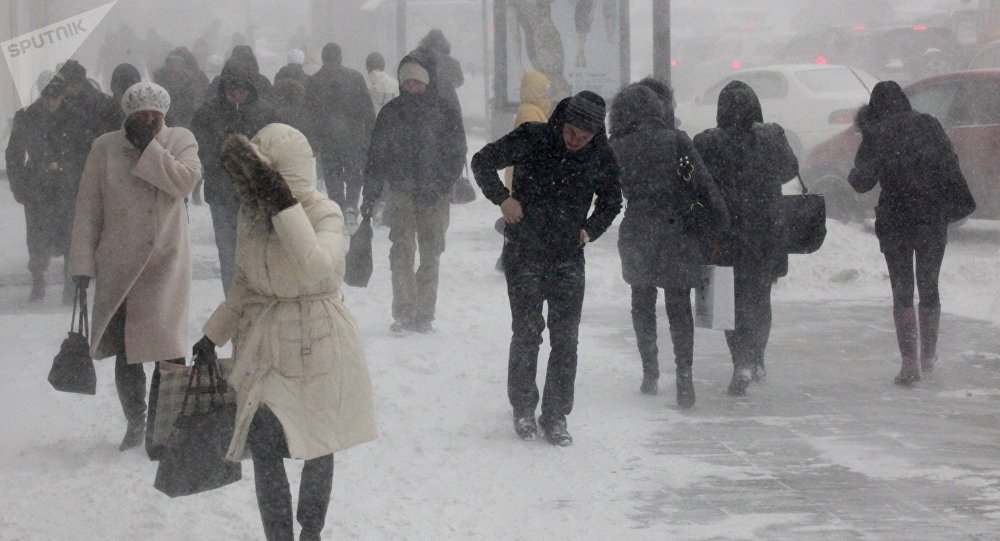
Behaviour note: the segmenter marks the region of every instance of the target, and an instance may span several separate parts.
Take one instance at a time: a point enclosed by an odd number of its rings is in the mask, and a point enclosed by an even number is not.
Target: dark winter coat
[[[198,152],[203,168],[205,201],[211,204],[233,204],[239,201],[237,192],[223,166],[221,153],[223,140],[229,133],[238,133],[251,137],[268,124],[279,121],[277,114],[270,104],[260,99],[253,83],[253,74],[237,63],[227,63],[219,77],[220,82],[216,94],[195,113],[191,128],[198,142]],[[239,81],[249,85],[251,92],[247,100],[238,107],[224,95],[228,87]]]
[[[310,76],[305,73],[302,64],[289,63],[278,70],[274,78],[274,84],[277,85],[279,81],[286,79],[291,79],[297,81],[304,86],[305,86]]]
[[[201,104],[199,100],[204,98],[205,89],[199,86],[202,82],[192,74],[187,72],[185,68],[171,63],[168,58],[168,64],[154,72],[153,81],[166,89],[170,97],[170,107],[165,116],[165,125],[172,127],[182,127],[189,128],[194,114]]]
[[[88,149],[95,139],[103,134],[121,129],[125,120],[123,112],[114,98],[89,85],[85,85],[81,93],[75,96],[67,95],[63,102],[70,105],[83,116],[87,137],[86,145]]]
[[[797,176],[798,163],[781,127],[776,124],[763,124],[760,104],[752,89],[741,81],[735,81],[725,86],[719,96],[717,120],[718,127],[704,131],[694,138],[694,144],[722,194],[730,214],[731,230],[722,236],[720,257],[715,263],[729,266],[736,265],[758,269],[770,278],[776,278],[787,273],[787,255],[778,247],[775,223],[776,206],[781,195],[781,185]]]
[[[363,161],[375,122],[375,109],[370,97],[364,76],[358,71],[344,67],[338,63],[327,62],[307,82],[305,88],[305,109],[310,112],[313,123],[310,133],[312,143],[317,153],[331,152],[337,155],[349,154],[358,156],[359,163]]]
[[[426,201],[433,201],[450,190],[464,169],[467,147],[463,123],[459,114],[439,97],[436,91],[433,68],[429,59],[415,51],[402,59],[400,63],[415,62],[426,68],[431,76],[431,83],[422,94],[403,93],[387,103],[379,113],[371,139],[364,176],[364,199],[374,201],[378,199],[386,182],[395,190],[410,194]],[[372,101],[365,94],[370,108]]]
[[[272,104],[281,122],[295,128],[306,135],[311,124],[310,118],[304,107],[305,88],[298,80],[288,78],[277,81],[272,90]]]
[[[225,64],[238,67],[250,77],[257,92],[258,98],[269,103],[271,97],[272,85],[271,81],[264,75],[260,71],[259,64],[251,48],[245,45],[235,46],[230,57]],[[205,96],[215,96],[218,92],[220,84],[222,80],[223,74],[221,74],[211,81],[208,91]]]
[[[946,243],[948,219],[942,215],[946,205],[965,201],[975,207],[959,168],[957,155],[941,125],[933,116],[913,111],[902,89],[893,82],[876,84],[870,104],[861,108],[855,119],[863,137],[855,158],[855,163],[848,180],[857,192],[866,192],[880,184],[881,191],[876,208],[876,234],[883,252],[896,248]],[[942,182],[945,177],[953,182]]]
[[[419,48],[429,52],[433,56],[437,81],[438,94],[443,98],[461,114],[462,109],[458,98],[456,89],[464,85],[464,76],[460,63],[450,55],[451,49],[450,43],[441,31],[436,29],[429,32],[420,42]]]
[[[90,147],[90,141],[87,135],[86,119],[80,111],[66,101],[54,112],[48,112],[43,102],[39,100],[15,113],[9,140],[5,153],[7,174],[14,197],[18,203],[46,205],[59,212],[72,212],[73,202]]]
[[[569,97],[559,103],[547,123],[526,122],[495,142],[488,144],[475,154],[472,161],[473,173],[486,198],[499,206],[511,194],[497,174],[498,169],[515,165],[512,188],[523,209],[524,217],[518,224],[507,224],[504,237],[528,258],[539,258],[549,261],[567,260],[580,254],[582,248],[579,243],[580,230],[584,229],[592,242],[600,237],[610,226],[623,205],[618,165],[603,129],[582,149],[572,152],[567,149],[562,134]],[[589,213],[593,202],[594,211]]]
[[[618,245],[624,281],[633,285],[679,288],[698,287],[700,280],[700,267],[706,264],[702,238],[683,229],[683,219],[695,196],[708,204],[719,230],[725,231],[729,226],[729,215],[721,194],[687,134],[672,127],[667,121],[666,105],[652,90],[640,85],[631,85],[618,94],[612,103],[610,117],[611,143],[621,170],[621,185],[627,204],[624,217],[620,225]],[[688,156],[693,166],[690,181],[684,181],[677,173],[680,156]]]

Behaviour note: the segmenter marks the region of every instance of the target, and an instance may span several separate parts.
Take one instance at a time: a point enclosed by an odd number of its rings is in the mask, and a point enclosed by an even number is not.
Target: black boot
[[[894,380],[895,384],[908,387],[921,379],[918,355],[917,319],[915,309],[911,306],[906,307],[894,307],[893,313],[898,345],[901,356],[901,370]]]
[[[726,392],[731,396],[745,396],[747,387],[748,387],[751,380],[751,371],[749,367],[734,365],[734,372],[730,383]]]
[[[640,387],[640,393],[648,395],[658,395],[658,377],[648,374],[644,374]]]
[[[126,432],[119,446],[119,451],[124,451],[138,446],[143,443],[145,437],[146,423],[144,418],[137,421],[129,421],[127,427]]]
[[[632,286],[632,319],[643,370],[643,379],[639,389],[641,393],[649,395],[656,395],[658,391],[658,380],[659,374],[657,336],[655,308],[657,293],[656,288]]]
[[[677,393],[676,400],[679,407],[686,409],[692,408],[695,403],[695,392],[693,384],[692,366],[678,366],[676,369],[676,383]]]
[[[936,353],[940,319],[940,306],[932,307],[928,307],[920,306],[919,311],[920,366],[923,372],[928,374],[932,371],[937,360],[937,353]]]
[[[146,405],[145,401],[146,385],[146,377],[142,364],[128,364],[126,355],[117,355],[115,369],[115,382],[123,412],[128,423],[126,433],[119,447],[120,452],[143,444],[146,425]]]
[[[545,432],[545,437],[546,441],[555,446],[569,446],[574,441],[567,428],[567,424],[565,419],[559,419],[542,423],[542,427]]]
[[[537,423],[533,412],[531,413],[519,415],[515,412],[513,420],[515,431],[518,437],[523,440],[534,440],[537,434]]]
[[[45,295],[45,289],[46,285],[43,272],[32,272],[32,288],[28,300],[33,302],[42,300]]]

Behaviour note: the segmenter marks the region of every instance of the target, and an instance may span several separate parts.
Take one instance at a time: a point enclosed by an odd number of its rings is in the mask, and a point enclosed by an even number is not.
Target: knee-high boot
[[[659,373],[657,336],[657,327],[655,309],[657,291],[655,287],[646,287],[632,286],[632,320],[643,369],[643,378],[640,390],[643,394],[657,395]]]
[[[146,404],[145,400],[146,390],[146,377],[142,363],[129,364],[125,354],[120,354],[116,357],[115,372],[115,382],[122,409],[127,421],[126,433],[119,447],[123,451],[138,446],[143,442],[146,426]]]
[[[667,291],[667,311],[676,367],[676,403],[682,408],[691,408],[695,402],[695,392],[693,384],[693,317],[691,309],[690,292],[685,290],[681,292]]]
[[[936,353],[940,319],[940,306],[928,307],[920,306],[919,311],[920,357],[920,364],[922,371],[928,373],[932,371],[937,360],[937,353]]]
[[[902,361],[900,371],[894,380],[897,385],[908,386],[920,380],[920,365],[918,360],[917,329],[917,319],[914,307],[908,306],[906,307],[894,307],[893,313],[897,339]]]

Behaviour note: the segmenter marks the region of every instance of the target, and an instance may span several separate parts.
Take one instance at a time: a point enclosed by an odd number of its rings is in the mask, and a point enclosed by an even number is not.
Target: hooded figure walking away
[[[731,220],[731,227],[719,244],[719,254],[714,264],[734,267],[735,309],[735,330],[726,331],[726,339],[734,364],[734,373],[728,388],[729,395],[743,396],[751,380],[761,380],[766,373],[764,367],[765,351],[771,328],[772,314],[770,297],[773,281],[787,273],[787,255],[779,246],[774,224],[776,208],[781,194],[781,185],[797,176],[798,163],[781,126],[772,123],[764,124],[759,100],[753,90],[742,81],[733,81],[723,88],[718,98],[717,127],[705,131],[694,138],[694,144],[724,198]]]
[[[402,94],[384,106],[379,115],[372,135],[365,172],[364,199],[361,210],[362,217],[370,218],[386,184],[392,189],[386,211],[390,225],[389,237],[392,244],[389,254],[393,291],[391,332],[415,331],[423,333],[432,332],[436,310],[440,257],[445,249],[445,239],[449,221],[451,187],[462,172],[467,150],[464,129],[459,113],[438,96],[432,60],[425,51],[417,50],[402,59],[398,71]],[[419,250],[419,267],[414,271],[415,257]]]
[[[224,160],[243,201],[238,221],[237,274],[229,293],[204,326],[205,336],[194,346],[194,354],[215,357],[215,346],[233,340],[235,364],[230,380],[237,392],[238,406],[234,435],[227,458],[238,462],[249,452],[254,466],[257,500],[268,541],[293,541],[292,502],[283,458],[304,459],[296,517],[302,528],[300,540],[318,540],[323,529],[332,488],[334,453],[376,438],[370,379],[357,326],[343,299],[340,289],[345,269],[345,242],[343,214],[336,204],[317,191],[312,150],[303,134],[285,124],[271,124],[258,132],[251,142],[241,135],[229,135],[223,148]]]
[[[273,107],[258,94],[258,88],[254,83],[255,72],[247,68],[243,61],[231,59],[225,66],[219,76],[215,94],[198,109],[192,120],[192,130],[199,144],[199,154],[204,167],[204,198],[210,208],[220,266],[223,289],[227,293],[235,274],[236,221],[241,203],[236,189],[222,162],[221,152],[223,141],[229,134],[236,133],[251,136],[268,124],[280,120]]]
[[[709,224],[685,225],[685,216],[694,200],[707,202],[718,230],[725,231],[729,225],[729,214],[720,192],[687,134],[673,127],[669,96],[664,100],[644,84],[636,83],[624,88],[612,102],[610,115],[611,143],[622,171],[621,180],[623,193],[628,203],[619,231],[618,245],[624,280],[631,285],[632,320],[643,369],[643,378],[640,390],[645,394],[657,394],[659,373],[656,314],[657,287],[663,289],[676,366],[677,405],[688,409],[695,404],[695,393],[692,379],[694,327],[691,303],[691,289],[700,285],[700,269],[706,264],[702,239],[710,233]],[[680,161],[686,157],[691,164],[685,178],[679,175]]]
[[[880,184],[881,191],[876,208],[876,234],[887,264],[893,296],[893,314],[902,367],[895,379],[896,384],[909,386],[921,379],[921,371],[931,372],[937,358],[936,350],[940,316],[939,273],[947,242],[948,208],[963,208],[966,215],[974,211],[975,203],[962,175],[954,149],[939,121],[932,116],[914,111],[900,86],[892,81],[883,81],[873,88],[869,104],[861,108],[855,118],[862,135],[862,142],[856,154],[854,167],[847,180],[857,192],[867,192]],[[914,273],[919,294],[919,320],[913,306]],[[919,361],[918,356],[918,323],[919,327]]]
[[[480,150],[472,159],[473,174],[485,197],[500,207],[506,222],[503,262],[512,319],[512,336],[509,354],[508,391],[516,434],[523,439],[534,439],[540,424],[549,443],[562,447],[573,443],[565,421],[573,406],[579,329],[585,286],[584,245],[600,237],[610,226],[623,205],[617,162],[604,132],[605,104],[601,97],[587,90],[560,102],[547,123],[528,122]],[[547,322],[551,346],[540,416],[536,424],[535,412],[539,399],[536,377],[539,348]],[[506,189],[496,170],[514,165],[513,191]],[[547,321],[543,313],[543,304],[548,303]]]
[[[68,269],[79,287],[87,288],[91,279],[96,279],[92,318],[91,353],[96,360],[116,355],[115,382],[128,427],[119,449],[124,450],[141,444],[144,432],[146,379],[142,363],[169,360],[182,362],[188,348],[188,306],[190,295],[191,269],[188,234],[188,216],[185,202],[202,173],[194,134],[184,128],[164,126],[164,116],[171,105],[167,91],[154,83],[140,82],[127,89],[121,104],[127,117],[123,129],[102,135],[94,142],[85,167],[77,196]]]

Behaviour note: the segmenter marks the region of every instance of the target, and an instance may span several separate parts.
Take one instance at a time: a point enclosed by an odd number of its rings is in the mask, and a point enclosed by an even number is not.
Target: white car
[[[765,122],[776,122],[784,128],[790,143],[797,156],[802,160],[814,146],[852,125],[856,109],[869,101],[870,92],[878,79],[862,71],[839,65],[809,64],[781,65],[736,71],[723,78],[690,101],[677,104],[676,116],[680,121],[680,128],[692,137],[704,130],[716,126],[717,100],[721,89],[731,81],[739,80],[749,85],[756,93],[761,103]]]

